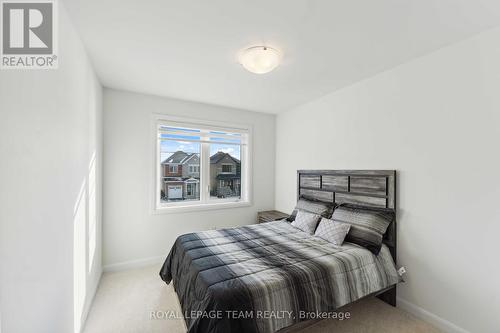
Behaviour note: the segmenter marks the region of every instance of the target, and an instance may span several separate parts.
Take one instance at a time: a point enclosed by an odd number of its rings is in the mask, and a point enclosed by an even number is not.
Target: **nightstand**
[[[271,210],[269,211],[264,211],[258,212],[257,224],[258,223],[263,223],[278,220],[289,217],[289,214],[284,213],[276,210]]]

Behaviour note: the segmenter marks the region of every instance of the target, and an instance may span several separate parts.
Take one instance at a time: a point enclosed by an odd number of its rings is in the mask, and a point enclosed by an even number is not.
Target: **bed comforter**
[[[383,246],[378,256],[359,246],[347,242],[339,248],[321,239],[307,234],[295,228],[285,221],[275,221],[267,223],[234,228],[186,234],[177,238],[160,272],[161,278],[167,283],[173,282],[182,308],[188,332],[273,332],[301,321],[313,318],[318,313],[331,314],[339,307],[395,284],[399,281],[394,263],[387,247]]]

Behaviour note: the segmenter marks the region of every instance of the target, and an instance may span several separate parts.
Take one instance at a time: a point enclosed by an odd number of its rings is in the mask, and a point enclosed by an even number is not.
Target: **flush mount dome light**
[[[239,60],[242,66],[249,71],[253,73],[260,74],[268,73],[277,67],[280,63],[281,59],[281,55],[279,51],[270,47],[264,46],[254,46],[256,47],[251,47],[242,51],[240,55]]]

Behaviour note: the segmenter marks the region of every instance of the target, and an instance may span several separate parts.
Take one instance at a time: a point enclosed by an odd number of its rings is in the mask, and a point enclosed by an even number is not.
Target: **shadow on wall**
[[[74,307],[74,332],[77,333],[81,332],[84,318],[84,309],[86,301],[88,282],[90,278],[90,274],[94,265],[97,243],[97,208],[96,155],[94,151],[91,158],[88,173],[81,186],[74,208],[74,215],[73,222],[74,226],[73,245],[73,249]]]

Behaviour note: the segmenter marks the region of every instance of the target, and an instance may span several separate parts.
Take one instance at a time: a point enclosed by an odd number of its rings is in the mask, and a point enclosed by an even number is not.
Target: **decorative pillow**
[[[308,197],[300,197],[291,216],[287,219],[292,222],[296,216],[298,211],[301,210],[309,212],[326,218],[330,218],[332,214],[333,210],[335,206],[333,203],[329,203],[307,198]]]
[[[332,219],[337,222],[347,223],[351,225],[351,227],[345,240],[346,241],[360,245],[366,248],[375,254],[379,253],[382,245],[383,237],[388,227],[394,219],[394,212],[391,210],[385,210],[383,209],[359,207],[346,205],[338,206],[333,213]]]
[[[320,216],[306,211],[300,210],[299,210],[294,221],[290,224],[293,226],[311,235],[315,233],[314,232],[319,221],[321,217]]]
[[[342,245],[343,242],[350,229],[351,225],[347,223],[343,223],[336,221],[330,219],[322,218],[316,230],[314,235],[334,244],[338,246]]]

